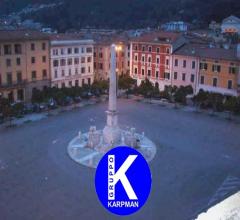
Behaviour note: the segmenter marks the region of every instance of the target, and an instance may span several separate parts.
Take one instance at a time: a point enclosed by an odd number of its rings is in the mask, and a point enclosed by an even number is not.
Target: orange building
[[[127,41],[122,41],[118,39],[105,39],[103,40],[97,40],[94,46],[94,68],[95,78],[99,80],[100,79],[107,79],[109,78],[110,66],[110,56],[111,44],[115,44],[116,46],[116,68],[118,75],[127,74],[129,73],[130,67],[130,46]]]
[[[32,96],[32,91],[35,89],[42,89],[50,85],[49,55],[49,43],[48,36],[42,33],[30,31],[25,31],[1,31],[0,34],[0,90],[1,96],[8,98],[11,101],[30,101]]]

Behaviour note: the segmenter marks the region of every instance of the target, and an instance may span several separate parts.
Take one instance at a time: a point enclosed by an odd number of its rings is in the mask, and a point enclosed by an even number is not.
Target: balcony
[[[25,86],[27,82],[27,80],[22,80],[20,81],[14,81],[11,83],[4,83],[0,84],[0,89],[6,89],[17,88]]]

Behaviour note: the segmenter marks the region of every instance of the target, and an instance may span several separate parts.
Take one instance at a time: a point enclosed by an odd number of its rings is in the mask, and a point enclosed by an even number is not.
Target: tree
[[[224,109],[229,112],[228,119],[230,120],[232,119],[232,115],[233,113],[237,113],[239,111],[238,106],[239,102],[238,104],[238,98],[234,97],[228,97],[224,103]]]
[[[141,82],[140,86],[138,88],[138,93],[144,96],[144,97],[148,97],[151,98],[153,94],[154,90],[154,87],[150,81],[146,78],[145,80]]]
[[[207,100],[208,96],[208,92],[206,92],[201,89],[200,89],[198,93],[198,94],[193,97],[193,101],[197,108],[197,111],[202,107],[203,103]]]

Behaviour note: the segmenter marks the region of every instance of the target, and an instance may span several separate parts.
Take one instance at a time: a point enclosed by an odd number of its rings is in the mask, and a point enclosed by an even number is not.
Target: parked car
[[[57,107],[57,103],[54,99],[50,98],[52,99],[49,99],[48,104],[48,108],[51,109],[56,109]]]
[[[80,103],[82,100],[80,96],[76,96],[78,97],[74,97],[73,99],[75,103]]]
[[[31,103],[28,103],[24,104],[24,110],[23,108],[24,114],[28,114],[34,112],[34,105]]]

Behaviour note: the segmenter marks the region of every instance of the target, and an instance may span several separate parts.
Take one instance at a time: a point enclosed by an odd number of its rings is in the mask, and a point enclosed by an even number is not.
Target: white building
[[[186,32],[188,29],[188,23],[181,21],[173,21],[166,23],[161,26],[164,30],[169,31],[175,31]]]
[[[227,18],[225,18],[222,22],[221,29],[223,34],[224,33],[238,33],[240,36],[240,18],[239,18],[235,16],[232,15]]]
[[[93,50],[94,40],[85,40],[77,39],[73,37],[61,37],[60,38],[58,34],[56,38],[55,36],[51,41],[50,57],[51,73],[51,85],[60,88],[65,87],[82,86],[84,83],[89,85],[93,83],[94,78],[94,74],[93,63],[94,65],[93,56]]]

